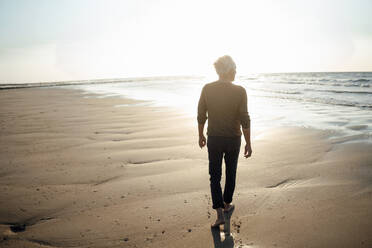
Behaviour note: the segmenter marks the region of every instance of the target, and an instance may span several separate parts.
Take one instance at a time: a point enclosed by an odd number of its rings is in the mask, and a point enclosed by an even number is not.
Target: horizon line
[[[129,82],[134,79],[140,79],[147,80],[159,78],[183,78],[192,77],[199,78],[207,77],[210,75],[186,74],[182,75],[181,73],[176,75],[164,75],[144,76],[140,76],[118,77],[111,77],[99,78],[81,79],[62,80],[50,81],[36,81],[25,83],[10,83],[0,82],[0,86],[11,85],[17,85],[19,86],[33,84],[42,84],[43,87],[46,84],[57,84],[66,85],[73,84],[73,82],[80,82],[83,84],[87,82],[94,81],[98,83],[105,83],[98,81],[111,80],[111,82],[106,83],[114,83],[120,80],[125,80]],[[312,73],[372,73],[372,71],[289,71],[285,72],[252,72],[250,73],[237,75],[237,78],[244,77],[249,75],[266,74],[288,74],[293,73],[291,74]],[[80,83],[76,83],[76,85],[78,84]],[[19,88],[21,87],[16,87]]]

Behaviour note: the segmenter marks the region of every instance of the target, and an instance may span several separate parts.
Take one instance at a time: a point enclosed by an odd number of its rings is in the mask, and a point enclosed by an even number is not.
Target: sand
[[[255,135],[252,142],[253,150],[252,158],[246,159],[240,153],[235,200],[236,208],[230,220],[232,236],[220,239],[219,232],[211,232],[210,225],[215,217],[210,200],[207,150],[198,148],[196,121],[170,108],[145,106],[139,101],[115,97],[99,98],[84,92],[62,88],[35,88],[0,91],[0,247],[372,247],[372,145],[352,138],[339,138],[331,132],[307,128],[289,127],[270,129]]]

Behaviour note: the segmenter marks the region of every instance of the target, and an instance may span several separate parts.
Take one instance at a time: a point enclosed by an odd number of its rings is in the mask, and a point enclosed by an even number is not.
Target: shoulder
[[[204,85],[204,87],[212,87],[218,84],[218,81],[213,81],[215,82],[211,82]]]
[[[217,83],[217,81],[212,82],[208,83],[203,86],[203,90],[205,90],[209,88],[213,88]]]
[[[234,84],[234,88],[240,93],[242,94],[246,94],[246,91],[244,87],[243,86]]]

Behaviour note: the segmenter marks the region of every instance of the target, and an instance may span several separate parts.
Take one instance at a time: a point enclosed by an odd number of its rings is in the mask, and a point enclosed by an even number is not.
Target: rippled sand
[[[33,89],[0,90],[0,224],[0,247],[212,247],[216,246],[231,247],[298,247],[372,247],[372,145],[358,141],[353,136],[338,138],[331,132],[302,128],[290,127],[267,130],[254,138],[252,159],[245,159],[240,155],[235,200],[236,208],[230,220],[231,236],[218,241],[209,227],[214,217],[210,200],[207,152],[197,146],[196,119],[187,118],[171,108],[144,106],[133,100],[113,97],[108,98],[84,97],[80,91],[54,88]]]

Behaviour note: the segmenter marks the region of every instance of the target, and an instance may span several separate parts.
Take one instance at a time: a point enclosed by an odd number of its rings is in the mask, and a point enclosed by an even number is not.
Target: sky
[[[195,0],[39,0],[0,0],[0,83],[18,83],[128,77],[180,75],[209,75],[214,72],[213,63],[219,56],[230,54],[236,62],[238,75],[263,72],[349,71],[372,71],[372,0],[232,0],[228,1],[212,0],[199,1]]]

